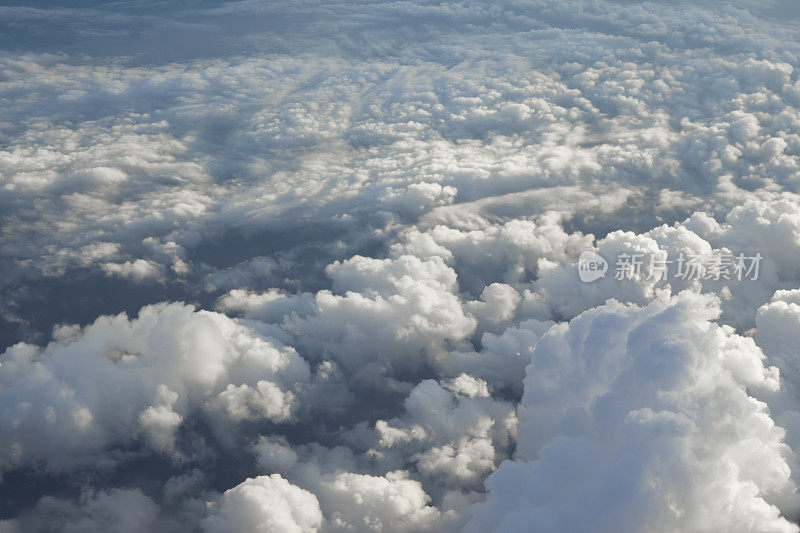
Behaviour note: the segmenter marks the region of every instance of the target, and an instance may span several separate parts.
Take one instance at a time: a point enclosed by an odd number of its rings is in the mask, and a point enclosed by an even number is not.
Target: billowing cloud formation
[[[554,327],[538,343],[525,382],[525,392],[520,407],[520,433],[515,460],[504,464],[488,479],[489,500],[477,506],[469,530],[517,531],[529,527],[543,531],[621,531],[678,530],[795,531],[799,528],[780,516],[781,511],[797,512],[796,488],[791,479],[783,430],[774,423],[765,404],[750,396],[749,391],[775,391],[779,385],[777,368],[764,366],[764,356],[754,342],[708,321],[718,316],[718,306],[708,298],[685,291],[672,299],[663,293],[645,309],[613,303],[583,313],[567,325]]]
[[[714,1],[695,6],[648,2],[510,0],[488,3],[298,1],[285,6],[257,1],[109,3],[91,1],[0,7],[0,297],[0,531],[518,531],[797,531],[800,518],[800,386],[796,350],[800,337],[800,96],[797,12],[788,2]],[[578,275],[580,255],[588,250],[609,263],[604,276],[583,283]],[[721,258],[759,256],[759,271],[742,276]],[[619,265],[620,257],[639,257],[641,276]],[[686,257],[699,258],[693,276],[684,271]]]
[[[220,503],[202,523],[203,530],[208,532],[269,531],[283,531],[290,533],[317,532],[322,521],[322,516],[317,499],[314,495],[291,484],[276,473],[271,476],[264,476],[248,479],[235,487],[225,492]]]
[[[223,315],[194,309],[181,304],[161,304],[143,308],[136,319],[130,320],[125,316],[103,317],[83,330],[67,327],[55,330],[56,340],[43,349],[19,343],[5,352],[0,372],[0,394],[3,398],[0,418],[3,440],[0,469],[41,462],[52,470],[68,470],[96,460],[110,449],[129,445],[137,438],[158,452],[180,454],[175,441],[185,419],[199,415],[223,433],[231,432],[236,423],[254,418],[278,422],[290,421],[298,410],[297,403],[308,391],[311,375],[308,365],[296,352],[235,323]]]

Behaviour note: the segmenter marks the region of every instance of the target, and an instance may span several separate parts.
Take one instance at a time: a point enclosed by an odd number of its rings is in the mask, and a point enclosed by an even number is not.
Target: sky
[[[383,1],[66,1],[0,2],[0,532],[515,532],[800,532],[800,7],[791,0],[682,2],[617,0]]]

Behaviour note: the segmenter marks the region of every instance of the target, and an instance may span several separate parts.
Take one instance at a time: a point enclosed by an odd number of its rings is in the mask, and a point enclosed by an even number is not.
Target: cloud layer
[[[0,530],[5,531],[454,531],[797,531],[800,518],[800,386],[796,350],[800,336],[800,43],[789,2],[712,1],[701,6],[655,2],[337,2],[87,2],[0,6],[0,429]],[[588,250],[609,261],[606,276],[586,284],[578,279],[579,256]],[[760,256],[758,276],[720,275],[721,259]],[[642,259],[642,276],[628,276],[616,260],[634,255]],[[686,257],[700,257],[695,277],[674,275]],[[669,265],[669,275],[656,275],[655,264]]]

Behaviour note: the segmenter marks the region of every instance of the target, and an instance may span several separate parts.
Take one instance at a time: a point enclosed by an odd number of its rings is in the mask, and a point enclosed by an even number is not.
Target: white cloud
[[[0,375],[0,472],[28,489],[10,495],[0,529],[163,530],[204,527],[209,530],[413,531],[510,529],[581,530],[796,531],[800,424],[795,356],[800,282],[800,99],[798,31],[785,2],[712,1],[699,5],[573,0],[478,3],[297,1],[287,5],[248,0],[214,4],[89,2],[76,6],[0,7],[0,101]],[[762,253],[759,280],[614,280],[613,259],[622,252],[675,261],[679,254]],[[574,261],[591,249],[613,262],[606,279],[581,284]]]
[[[318,531],[322,523],[322,516],[317,499],[313,494],[291,484],[276,473],[271,476],[261,476],[248,479],[224,493],[221,500],[202,523],[203,532],[215,533],[265,530],[292,533],[313,533]]]
[[[106,263],[101,266],[107,276],[116,276],[130,279],[138,283],[149,278],[157,280],[161,278],[160,270],[157,264],[147,260],[138,259],[132,262],[130,260],[120,264],[112,263]]]
[[[378,531],[387,533],[406,531],[432,531],[438,529],[441,518],[437,509],[427,505],[429,499],[418,482],[408,479],[402,471],[396,471],[380,477],[347,473],[343,473],[325,478],[321,481],[320,494],[322,505],[330,509],[330,520],[333,527],[342,531]]]
[[[749,391],[775,391],[779,385],[777,368],[763,366],[764,356],[753,342],[711,322],[719,313],[718,304],[711,298],[685,292],[672,298],[663,293],[647,307],[625,306],[615,302],[594,309],[548,332],[537,345],[525,382],[525,394],[519,408],[520,433],[515,460],[502,465],[488,480],[489,499],[476,507],[469,529],[477,531],[516,529],[530,527],[547,531],[594,529],[604,531],[674,530],[797,531],[797,527],[781,516],[781,509],[793,513],[797,507],[796,489],[791,481],[783,430],[774,423],[765,404],[748,395]]]
[[[144,307],[132,321],[123,315],[102,317],[84,329],[61,330],[60,339],[42,349],[20,343],[6,351],[0,371],[1,396],[0,427],[4,427],[0,469],[43,463],[56,472],[89,465],[113,447],[130,445],[139,432],[156,451],[175,453],[175,433],[187,417],[202,416],[219,429],[219,438],[234,431],[233,424],[246,418],[286,422],[296,413],[296,394],[310,400],[313,387],[308,366],[295,352],[221,315],[175,303]],[[56,450],[50,442],[60,442]]]

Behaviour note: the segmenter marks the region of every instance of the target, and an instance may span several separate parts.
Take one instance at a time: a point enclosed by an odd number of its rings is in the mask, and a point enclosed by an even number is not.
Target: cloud
[[[138,489],[111,489],[98,492],[85,492],[78,503],[51,497],[42,498],[32,511],[23,515],[18,521],[6,524],[13,533],[15,526],[21,531],[40,531],[57,529],[65,532],[86,533],[100,532],[111,530],[129,533],[140,531],[144,528],[161,531],[178,531],[179,524],[162,516],[159,507]]]
[[[161,277],[160,269],[155,263],[146,260],[138,259],[132,262],[128,261],[122,264],[110,263],[106,263],[101,266],[107,276],[116,276],[124,278],[128,278],[138,283],[149,278],[157,280]]]
[[[286,317],[285,327],[305,350],[328,354],[355,376],[364,375],[370,380],[386,372],[414,371],[427,362],[431,362],[444,342],[459,344],[475,329],[475,319],[463,309],[457,293],[455,272],[438,257],[422,260],[414,256],[403,256],[381,260],[357,256],[344,262],[332,264],[325,270],[331,278],[334,291],[322,290],[315,295],[311,314],[306,315],[292,314]]]
[[[652,530],[794,531],[799,514],[796,496],[800,426],[795,358],[800,252],[799,36],[783,2],[713,1],[700,5],[620,1],[380,2],[302,1],[281,5],[249,0],[211,3],[107,2],[88,0],[75,7],[57,1],[0,9],[0,337],[0,529],[153,530],[419,531],[508,529],[641,531]],[[618,256],[631,253],[676,267],[681,255],[704,255],[700,279],[615,279]],[[762,254],[758,279],[713,279],[715,255]],[[587,250],[609,260],[607,277],[583,284],[575,262]]]
[[[569,323],[552,328],[537,345],[525,382],[525,393],[519,407],[520,435],[514,460],[505,463],[487,480],[488,500],[476,506],[469,530],[503,530],[530,527],[546,531],[577,530],[627,531],[654,529],[764,531],[797,531],[797,527],[780,515],[797,509],[796,489],[791,481],[783,430],[774,423],[765,404],[750,396],[749,391],[775,391],[779,386],[777,367],[764,367],[764,355],[752,340],[710,322],[720,314],[718,304],[711,298],[685,292],[671,298],[662,293],[647,307],[627,306],[614,302],[583,313]]]
[[[427,505],[428,498],[422,489],[420,483],[406,478],[403,472],[390,472],[385,476],[379,477],[347,473],[343,473],[322,481],[321,495],[327,507],[333,509],[330,518],[335,528],[346,531],[352,530],[395,532],[413,530],[436,530],[440,519],[438,510]]]
[[[181,457],[183,453],[176,444],[177,433],[187,419],[199,416],[218,429],[219,438],[229,438],[237,423],[244,420],[292,421],[299,410],[297,402],[313,389],[308,364],[292,350],[224,316],[175,303],[144,307],[134,320],[123,315],[102,317],[86,328],[62,327],[57,332],[57,339],[43,349],[21,343],[5,352],[0,370],[1,395],[4,399],[0,423],[5,437],[0,462],[3,470],[24,465],[44,464],[55,472],[88,467],[115,447],[131,447],[139,437],[156,451]],[[59,442],[55,450],[51,442]]]
[[[457,490],[479,488],[484,477],[506,456],[517,431],[517,417],[508,403],[492,398],[486,382],[464,373],[455,378],[438,383],[431,380],[423,381],[412,390],[404,402],[405,414],[401,417],[389,420],[378,420],[374,426],[379,438],[376,446],[368,453],[399,464],[413,463],[424,479]]]
[[[248,479],[223,494],[222,499],[202,523],[202,530],[211,533],[264,530],[275,531],[284,531],[288,533],[312,533],[318,531],[322,522],[322,516],[317,499],[314,495],[291,484],[276,473],[271,476],[261,476]]]

